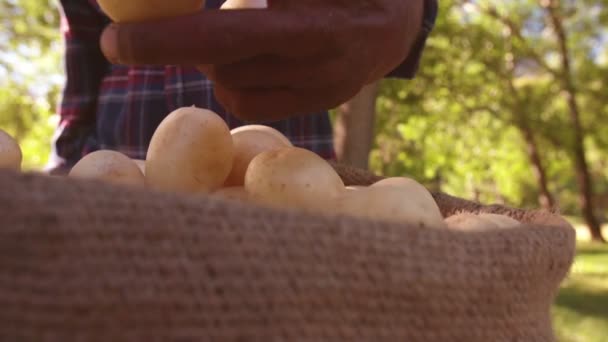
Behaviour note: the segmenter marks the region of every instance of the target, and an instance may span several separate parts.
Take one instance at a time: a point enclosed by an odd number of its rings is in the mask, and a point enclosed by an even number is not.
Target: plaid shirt
[[[175,66],[125,66],[111,65],[103,56],[99,47],[99,38],[103,29],[110,21],[101,11],[95,0],[61,0],[62,10],[62,32],[66,43],[65,66],[67,76],[62,98],[59,108],[60,122],[55,136],[49,168],[64,171],[73,165],[86,154],[99,149],[108,149],[122,152],[132,158],[145,159],[146,152],[154,131],[167,114],[180,107],[194,105],[212,110],[224,118],[231,129],[245,124],[224,110],[213,96],[213,84],[194,68]],[[270,123],[262,123],[276,128],[282,132],[297,146],[311,150],[328,160],[334,157],[332,130],[328,112],[321,112]],[[410,56],[391,76],[411,78],[416,71],[426,38],[433,26],[437,13],[437,0],[430,0],[426,2],[423,35]],[[219,8],[223,0],[207,0],[207,8]]]

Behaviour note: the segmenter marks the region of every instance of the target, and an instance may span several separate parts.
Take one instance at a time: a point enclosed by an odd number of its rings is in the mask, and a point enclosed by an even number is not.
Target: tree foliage
[[[24,165],[25,169],[38,168],[45,164],[50,151],[50,144],[55,124],[55,108],[63,79],[61,58],[62,54],[59,26],[59,15],[56,2],[49,0],[0,0],[0,82],[0,128],[7,131],[18,139],[25,156]]]
[[[440,13],[435,30],[429,40],[418,77],[412,81],[386,80],[383,84],[378,103],[379,120],[376,145],[371,156],[373,168],[386,174],[408,174],[455,194],[488,202],[505,202],[511,205],[527,207],[538,206],[539,186],[529,154],[529,143],[523,133],[523,128],[530,128],[548,180],[548,188],[564,212],[578,213],[577,188],[572,158],[573,132],[560,82],[558,49],[542,6],[536,1],[447,1],[440,1]],[[606,4],[600,1],[585,1],[584,5],[564,2],[565,26],[569,31],[570,56],[573,61],[573,79],[578,88],[585,142],[595,191],[599,194],[606,189],[606,135],[601,133],[608,127],[608,102],[601,94],[606,87],[608,66],[605,56],[608,48],[598,42],[606,37],[606,17],[601,10]]]

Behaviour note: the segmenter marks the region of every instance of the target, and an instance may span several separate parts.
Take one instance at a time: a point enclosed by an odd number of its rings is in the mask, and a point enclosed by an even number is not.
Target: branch
[[[560,74],[546,63],[539,53],[529,46],[528,42],[521,32],[521,28],[509,18],[499,14],[495,6],[489,4],[487,8],[483,8],[477,1],[465,0],[460,0],[460,4],[469,4],[477,8],[481,12],[500,22],[509,29],[512,35],[523,44],[526,53],[531,57],[546,71],[556,78],[560,78]]]

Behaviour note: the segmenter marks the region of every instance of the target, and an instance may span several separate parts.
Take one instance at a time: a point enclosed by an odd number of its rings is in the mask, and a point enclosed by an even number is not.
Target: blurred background
[[[341,160],[390,176],[401,175],[413,177],[431,188],[473,200],[527,208],[557,208],[576,226],[579,242],[577,259],[571,275],[564,284],[553,309],[555,325],[562,341],[608,341],[608,248],[602,243],[608,236],[608,38],[608,0],[563,0],[463,1],[441,0],[437,25],[428,42],[418,76],[413,81],[387,80],[366,87],[358,96],[333,111],[336,149]],[[63,42],[60,37],[58,2],[53,0],[0,0],[0,127],[17,138],[24,152],[24,167],[29,170],[42,168],[48,160],[54,128],[58,120],[55,111],[63,83]]]

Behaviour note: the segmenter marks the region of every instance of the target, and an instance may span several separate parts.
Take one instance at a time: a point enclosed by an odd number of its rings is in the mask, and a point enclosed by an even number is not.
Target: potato
[[[267,0],[228,0],[222,4],[221,9],[225,10],[228,9],[263,9],[268,7]]]
[[[289,139],[282,133],[276,129],[272,127],[263,125],[257,125],[251,124],[253,125],[247,125],[235,128],[231,132],[232,135],[239,134],[243,132],[250,131],[261,132],[273,135],[283,143],[286,147],[292,147],[293,145]]]
[[[471,213],[460,213],[447,218],[445,221],[449,228],[473,231],[496,230],[496,229],[513,228],[520,226],[520,222],[510,217],[505,215],[486,213],[481,213],[477,214]]]
[[[252,160],[245,176],[245,188],[255,202],[266,205],[283,208],[298,208],[309,211],[322,211],[331,210],[331,200],[345,191],[345,185],[340,177],[329,163],[316,154],[308,150],[296,147],[288,147],[277,150],[263,152]]]
[[[81,179],[93,179],[124,186],[144,186],[145,183],[143,174],[134,162],[130,158],[119,152],[106,150],[100,150],[89,154],[82,158],[70,171],[69,177]]]
[[[501,228],[511,228],[516,227],[521,225],[521,223],[513,218],[510,217],[505,215],[488,213],[479,213],[478,216],[483,219],[485,219],[491,221],[496,225]]]
[[[371,187],[384,187],[386,186],[399,187],[404,189],[413,195],[417,196],[424,208],[428,210],[436,212],[436,213],[440,212],[438,206],[433,197],[426,187],[419,183],[413,179],[405,177],[390,177],[379,181],[371,185]]]
[[[243,186],[236,186],[234,187],[228,187],[222,188],[212,193],[213,196],[221,197],[226,199],[237,200],[241,201],[246,202],[250,200],[249,195]]]
[[[481,231],[494,230],[499,228],[497,224],[491,220],[485,218],[473,213],[459,213],[449,217],[444,220],[448,228],[459,230],[468,231]]]
[[[436,204],[432,205],[427,200],[420,192],[413,192],[409,189],[403,186],[371,186],[366,188],[362,188],[355,191],[349,191],[337,198],[335,205],[337,212],[345,215],[362,218],[387,222],[407,224],[422,227],[441,228],[445,226],[442,216]]]
[[[262,152],[293,146],[289,140],[280,132],[270,127],[258,125],[252,125],[237,128],[231,131],[234,147],[234,159],[232,169],[230,174],[224,185],[225,187],[238,186],[244,186],[245,173],[252,159]]]
[[[222,118],[214,112],[194,107],[185,107],[176,110],[169,114],[161,123],[153,135],[146,157],[146,184],[149,188],[162,191],[190,193],[208,193],[220,188],[226,180],[231,170],[234,157],[234,148],[229,128]]]
[[[0,169],[8,169],[16,171],[20,171],[23,157],[23,155],[20,147],[16,140],[14,139],[7,133],[0,129]]]
[[[145,160],[143,160],[133,159],[133,161],[138,167],[142,173],[145,177]]]
[[[405,177],[391,177],[379,181],[371,185],[370,188],[394,188],[401,189],[401,196],[407,196],[410,204],[416,208],[413,212],[409,209],[404,212],[401,217],[409,216],[409,222],[417,222],[423,226],[444,227],[443,219],[444,219],[438,206],[432,195],[427,188],[413,179]],[[394,200],[400,201],[397,196]]]
[[[346,186],[346,190],[350,191],[354,191],[368,188],[364,186]]]
[[[205,0],[98,0],[98,4],[108,17],[113,21],[119,23],[140,22],[173,17],[184,15],[196,12],[202,9],[205,4]]]

